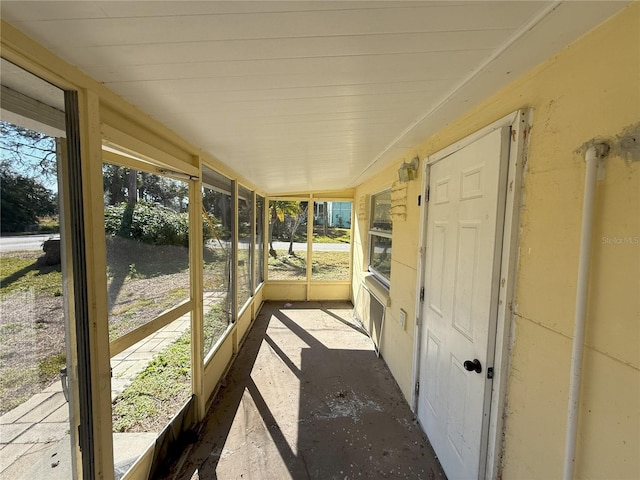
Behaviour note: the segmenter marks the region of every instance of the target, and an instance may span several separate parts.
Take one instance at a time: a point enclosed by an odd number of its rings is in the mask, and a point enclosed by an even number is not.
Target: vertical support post
[[[104,231],[103,189],[102,168],[102,140],[99,97],[92,91],[65,91],[65,96],[68,136],[70,195],[72,246],[74,250],[74,292],[76,327],[78,351],[78,383],[80,390],[80,446],[82,450],[83,478],[113,479],[114,473],[111,397],[111,381],[106,274],[106,251]]]
[[[232,298],[232,319],[235,324],[238,320],[238,261],[239,215],[238,182],[232,179],[232,198],[231,202],[232,206],[232,260],[231,278]],[[239,348],[239,340],[237,332],[237,324],[233,331],[233,353],[236,354]]]
[[[198,178],[189,182],[189,227],[190,287],[190,296],[192,305],[191,316],[191,342],[192,392],[195,396],[197,421],[203,420],[206,412],[206,399],[204,393],[204,356],[203,301],[203,250],[202,205],[202,174],[201,163],[198,157],[197,162],[199,170]]]
[[[252,259],[250,268],[251,286],[251,296],[253,297],[257,288],[256,264],[257,262],[256,248],[257,224],[257,196],[255,191],[251,191],[252,199],[252,217],[251,219],[252,225],[251,229],[252,233],[250,241],[250,250],[251,248],[250,258]],[[252,319],[253,321],[253,314]]]
[[[262,273],[262,277],[263,283],[266,283],[268,266],[269,254],[269,241],[270,231],[269,233],[270,220],[269,201],[267,196],[263,196],[263,215],[262,219],[263,225],[263,254]]]
[[[309,301],[310,299],[311,279],[312,275],[313,247],[313,214],[315,206],[313,193],[309,195],[307,210],[307,239],[306,284],[306,300]]]
[[[59,218],[61,235],[61,269],[63,273],[64,307],[65,328],[66,362],[69,390],[69,422],[72,456],[72,478],[82,478],[82,453],[79,446],[80,406],[79,408],[78,365],[77,338],[76,332],[73,277],[73,249],[70,240],[72,236],[70,220],[71,216],[69,184],[69,171],[67,145],[66,138],[57,138],[56,143],[58,182],[58,202],[60,210]]]

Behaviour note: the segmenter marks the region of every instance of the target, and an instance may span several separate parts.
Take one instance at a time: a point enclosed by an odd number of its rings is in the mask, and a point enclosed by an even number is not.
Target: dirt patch
[[[107,285],[110,339],[112,340],[121,336],[148,322],[179,302],[189,298],[189,287],[190,283],[188,265],[189,258],[188,249],[183,247],[147,245],[134,240],[117,237],[108,237],[106,242],[107,250]]]

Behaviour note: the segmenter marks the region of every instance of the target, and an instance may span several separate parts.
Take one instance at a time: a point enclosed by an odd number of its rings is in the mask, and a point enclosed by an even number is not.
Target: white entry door
[[[506,175],[510,134],[510,127],[502,127],[435,163],[430,168],[430,197],[427,209],[427,244],[425,267],[425,293],[422,316],[424,324],[421,337],[418,406],[419,419],[449,479],[483,479],[486,460],[486,443],[492,380],[487,375],[493,364],[503,222]]]

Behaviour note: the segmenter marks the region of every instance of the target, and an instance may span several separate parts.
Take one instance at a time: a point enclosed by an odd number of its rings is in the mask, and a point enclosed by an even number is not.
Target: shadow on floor
[[[371,341],[352,320],[351,304],[335,303],[296,303],[286,308],[277,303],[266,303],[227,377],[226,382],[201,425],[197,441],[182,460],[166,478],[193,479],[320,479],[391,478],[436,479],[445,477],[432,449],[418,425],[384,361],[375,355]]]

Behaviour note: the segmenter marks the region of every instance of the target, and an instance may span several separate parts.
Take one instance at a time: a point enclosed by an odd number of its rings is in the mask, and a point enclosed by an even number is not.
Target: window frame
[[[233,184],[234,180],[207,164],[202,164],[201,196],[204,196],[204,188],[229,196],[229,221],[230,237],[229,241],[230,245],[229,264],[233,267],[233,263],[234,253],[236,249],[235,234],[235,218],[233,210],[234,200],[234,188]],[[234,306],[235,304],[234,280],[236,275],[235,269],[231,268],[229,280],[226,293],[229,297],[229,311],[227,312],[229,323],[227,327],[217,340],[207,347],[204,343],[204,334],[203,337],[203,345],[204,365],[206,366],[212,359],[218,350],[219,346],[226,340],[237,321],[237,313]],[[204,323],[204,318],[208,312],[203,306],[203,325]],[[210,181],[210,180],[217,177],[218,184]],[[202,261],[203,269],[206,263],[203,256]],[[202,288],[203,294],[210,291]],[[211,173],[205,172],[206,168]]]
[[[340,282],[351,282],[353,275],[353,222],[354,202],[351,198],[329,197],[319,196],[313,198],[313,206],[310,233],[307,235],[311,235],[309,243],[311,248],[311,263],[317,262],[313,256],[321,251],[314,248],[323,242],[315,242],[313,238],[313,233],[317,225],[316,223],[318,215],[318,210],[322,211],[322,216],[324,216],[324,209],[327,205],[327,219],[331,224],[331,220],[328,216],[328,212],[332,211],[331,208],[328,208],[329,204],[346,203],[350,204],[350,214],[347,220],[349,227],[337,227],[340,228],[348,228],[350,240],[348,254],[349,252],[348,271],[346,278],[337,278],[329,279],[317,278],[311,270],[308,281],[317,283]],[[319,206],[323,207],[320,209],[316,208]]]
[[[375,193],[371,194],[370,198],[369,207],[368,232],[367,266],[367,270],[373,275],[375,279],[383,285],[386,289],[390,289],[391,283],[391,263],[389,267],[389,275],[387,276],[381,271],[372,266],[371,262],[372,258],[372,248],[374,244],[374,237],[384,238],[388,239],[392,244],[393,236],[393,223],[390,211],[389,213],[389,217],[391,228],[387,230],[373,227],[373,222],[375,218],[376,209],[375,208],[376,203],[375,198],[385,194],[391,195],[391,186]]]
[[[236,277],[234,282],[235,288],[234,296],[236,303],[236,319],[240,318],[251,302],[255,294],[255,285],[254,281],[255,267],[253,264],[255,253],[255,191],[247,187],[240,183],[236,182],[237,186],[235,190],[235,203],[234,214],[236,219],[235,226],[235,235],[234,240],[235,250],[234,269]],[[246,201],[250,209],[249,220],[249,243],[246,252],[248,256],[247,264],[249,280],[243,286],[248,287],[248,296],[244,301],[241,297],[240,278],[240,242],[241,238],[240,231],[240,205],[241,199]]]

